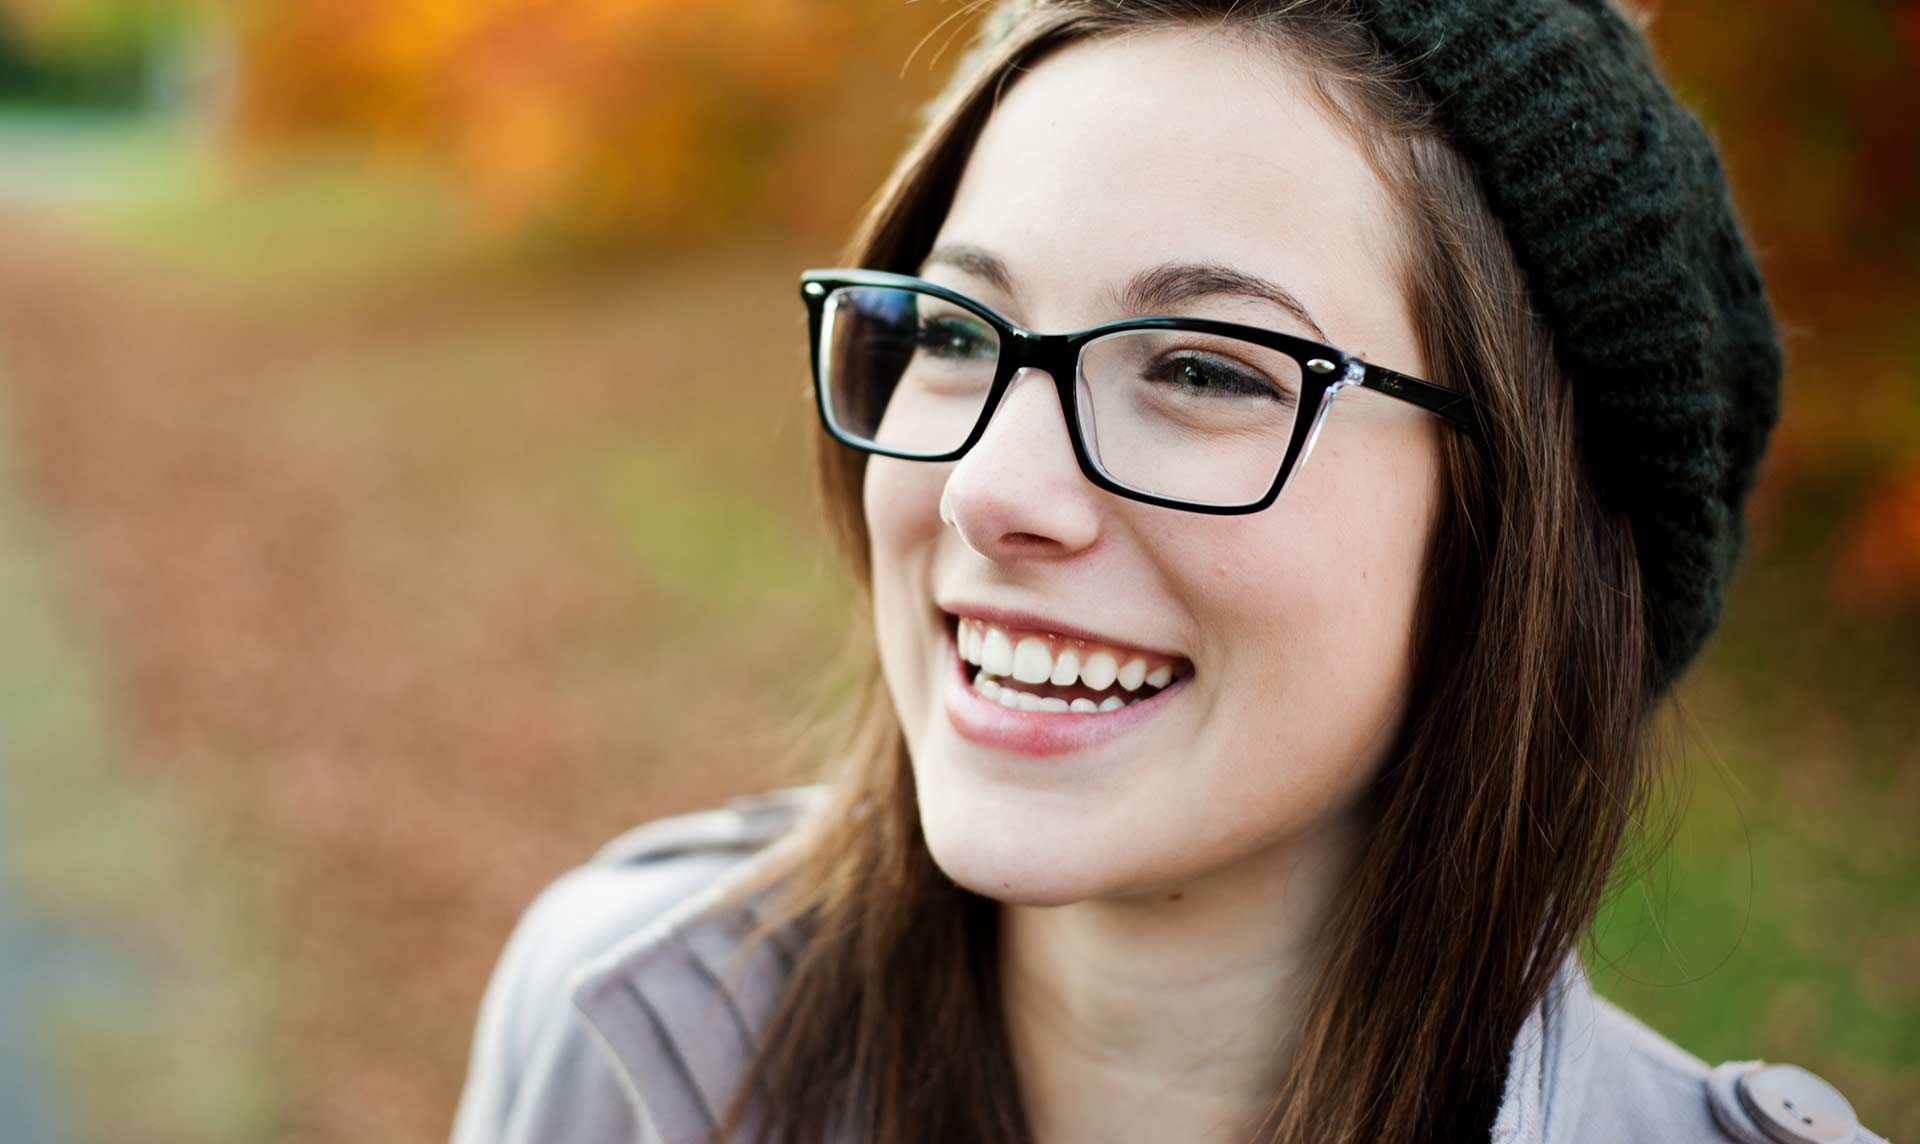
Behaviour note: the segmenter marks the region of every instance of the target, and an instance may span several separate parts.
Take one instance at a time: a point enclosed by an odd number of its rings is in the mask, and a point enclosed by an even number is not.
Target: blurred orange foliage
[[[1833,565],[1832,591],[1839,601],[1862,610],[1887,607],[1920,586],[1920,462],[1881,480],[1874,495],[1862,506],[1858,521]]]
[[[237,127],[254,142],[335,133],[433,157],[450,165],[473,192],[489,225],[506,230],[546,226],[649,241],[709,237],[732,228],[844,229],[852,210],[903,138],[912,103],[932,84],[929,72],[903,83],[901,74],[915,43],[940,21],[934,8],[842,0],[704,0],[699,5],[653,0],[268,0],[235,6],[243,76]]]
[[[242,76],[236,125],[251,142],[334,135],[431,157],[457,173],[489,226],[502,234],[546,230],[655,245],[779,231],[841,236],[908,131],[914,106],[936,84],[944,51],[969,31],[975,5],[957,0],[704,0],[699,5],[658,0],[251,0],[232,4]],[[1676,87],[1718,138],[1780,316],[1789,358],[1785,421],[1770,455],[1755,513],[1761,535],[1794,489],[1840,487],[1852,506],[1817,543],[1838,552],[1878,552],[1894,542],[1879,520],[1900,498],[1920,431],[1920,203],[1920,0],[1809,0],[1638,2]],[[1872,558],[1893,579],[1872,598],[1890,604],[1920,601],[1920,559]]]

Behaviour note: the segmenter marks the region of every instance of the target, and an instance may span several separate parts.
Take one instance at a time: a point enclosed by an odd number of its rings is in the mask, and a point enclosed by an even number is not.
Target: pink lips
[[[1087,749],[1117,738],[1157,715],[1174,696],[1184,692],[1188,677],[1179,678],[1158,693],[1109,712],[1033,712],[1006,708],[978,693],[971,685],[970,674],[973,668],[958,656],[950,630],[944,641],[949,668],[944,698],[946,715],[960,737],[979,745],[1035,757],[1057,756]]]

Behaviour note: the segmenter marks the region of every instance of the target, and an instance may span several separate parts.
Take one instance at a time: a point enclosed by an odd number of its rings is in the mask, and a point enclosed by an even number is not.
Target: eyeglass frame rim
[[[907,460],[939,463],[961,459],[980,440],[1011,383],[1023,368],[1040,368],[1053,380],[1077,463],[1084,476],[1097,487],[1120,496],[1161,507],[1213,515],[1243,515],[1269,508],[1316,440],[1334,395],[1347,386],[1368,389],[1412,403],[1467,433],[1478,443],[1486,441],[1480,404],[1474,397],[1373,363],[1331,345],[1275,330],[1206,318],[1159,316],[1126,318],[1065,333],[1043,334],[1027,330],[977,299],[930,280],[895,272],[858,268],[816,268],[801,271],[800,292],[808,310],[810,362],[817,412],[830,435],[842,444],[866,453]],[[1263,495],[1250,503],[1216,504],[1165,496],[1124,484],[1104,471],[1086,445],[1075,390],[1084,345],[1101,337],[1137,330],[1178,330],[1239,339],[1287,354],[1301,365],[1300,413],[1276,475]],[[963,307],[987,320],[1001,337],[995,372],[979,417],[961,444],[951,451],[932,455],[896,450],[851,435],[834,421],[820,364],[826,300],[838,289],[862,286],[905,289],[931,295]],[[1313,367],[1315,361],[1328,363],[1326,371]]]

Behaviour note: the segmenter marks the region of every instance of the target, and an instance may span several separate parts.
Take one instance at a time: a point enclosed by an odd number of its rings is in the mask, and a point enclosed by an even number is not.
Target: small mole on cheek
[[[1184,892],[1174,892],[1168,895],[1168,902],[1180,901],[1184,896]]]

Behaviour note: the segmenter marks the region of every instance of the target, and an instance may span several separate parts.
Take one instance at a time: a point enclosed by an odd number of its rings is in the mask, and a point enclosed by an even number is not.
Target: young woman
[[[828,501],[873,610],[872,670],[827,783],[641,828],[543,894],[510,943],[483,1008],[455,1137],[469,1141],[1719,1141],[1874,1140],[1831,1086],[1795,1067],[1744,1061],[1710,1069],[1592,995],[1574,955],[1646,789],[1648,716],[1712,628],[1740,538],[1740,509],[1776,411],[1780,356],[1760,284],[1705,134],[1665,89],[1633,24],[1599,0],[1032,0],[1002,4],[871,211],[843,269],[805,274]]]

